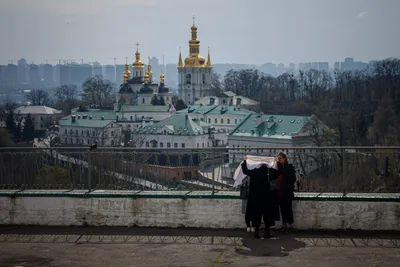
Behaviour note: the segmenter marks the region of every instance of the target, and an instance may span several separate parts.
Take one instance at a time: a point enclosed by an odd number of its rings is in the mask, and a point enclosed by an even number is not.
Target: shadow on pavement
[[[231,237],[242,237],[247,240],[248,234],[250,239],[252,239],[252,234],[246,233],[244,229],[217,229],[195,228],[189,228],[185,227],[179,228],[161,228],[139,227],[135,226],[129,227],[123,227],[83,226],[36,226],[14,225],[0,225],[0,234],[45,235],[123,235],[166,236],[208,236]],[[377,232],[365,231],[349,231],[339,230],[337,231],[293,231],[292,233],[282,234],[281,233],[272,231],[273,235],[283,238],[283,237],[300,238],[339,238],[381,238],[400,239],[400,232],[385,232],[381,231]]]
[[[293,235],[280,235],[276,234],[273,238],[267,239],[256,239],[251,235],[243,237],[243,246],[248,249],[236,248],[235,251],[239,254],[247,256],[264,256],[279,257],[288,256],[291,251],[302,248],[306,247],[306,243],[296,240]]]

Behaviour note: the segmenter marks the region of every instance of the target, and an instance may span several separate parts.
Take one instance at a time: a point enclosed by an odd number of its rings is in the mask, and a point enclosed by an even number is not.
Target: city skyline
[[[171,0],[167,2],[158,0],[120,0],[111,2],[100,0],[94,6],[90,0],[73,1],[68,2],[39,0],[35,2],[17,0],[0,3],[0,24],[11,26],[0,28],[0,35],[9,37],[4,39],[2,46],[7,53],[0,53],[0,64],[7,64],[11,60],[15,61],[22,57],[34,62],[47,61],[56,64],[55,59],[82,59],[86,62],[100,61],[103,65],[113,63],[113,57],[119,58],[117,63],[124,64],[126,55],[131,62],[136,48],[135,44],[139,41],[141,53],[146,59],[148,54],[159,58],[165,57],[165,64],[177,63],[180,45],[183,57],[188,54],[187,42],[192,22],[192,15],[196,15],[196,25],[199,29],[200,49],[201,54],[205,55],[209,46],[213,62],[221,64],[229,63],[260,65],[269,62],[288,64],[292,63],[325,61],[331,63],[350,56],[364,62],[391,57],[399,57],[400,31],[396,26],[399,22],[397,11],[400,7],[400,2],[392,0],[379,1],[365,0],[356,0],[349,2],[324,0],[326,1],[308,0],[307,5],[294,1],[229,1],[225,0],[205,2],[193,9],[194,1]]]
[[[106,66],[122,66],[126,64],[126,62],[131,66],[134,60],[126,60],[127,56],[120,62],[115,58],[117,60],[110,62],[104,63],[99,60],[89,61],[88,62],[83,59],[55,59],[51,61],[45,59],[37,62],[28,60],[30,59],[21,57],[15,60],[13,59],[4,63],[0,62],[0,65],[5,66],[9,64],[18,65],[18,62],[22,60],[26,62],[26,65],[43,65],[48,64],[54,66],[61,64],[62,65],[90,65],[95,66],[97,65],[105,67]],[[293,64],[298,68],[300,64],[315,63],[329,63],[329,68],[333,68],[335,63],[339,63],[343,62],[347,59],[353,60],[356,62],[369,63],[377,61],[387,59],[385,58],[377,59],[373,59],[366,61],[362,61],[350,56],[348,56],[331,62],[322,60],[312,61],[306,60],[302,62],[272,62],[270,61],[259,64],[250,63],[232,62],[229,63],[217,62],[212,65],[238,65],[261,66],[267,64],[273,64],[277,66],[283,64],[285,68],[289,67]],[[149,56],[153,62],[155,59],[159,64],[159,66],[176,65],[178,64],[174,62],[163,62],[163,60],[155,56]],[[145,60],[145,65],[148,65],[148,60]],[[149,57],[145,57],[146,59]]]

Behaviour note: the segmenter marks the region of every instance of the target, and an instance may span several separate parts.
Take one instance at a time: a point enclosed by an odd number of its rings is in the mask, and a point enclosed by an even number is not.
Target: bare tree
[[[146,138],[145,135],[142,134],[137,132],[133,132],[129,130],[122,130],[121,140],[120,143],[125,147],[142,147],[144,143]]]
[[[56,88],[55,96],[57,97],[58,101],[75,101],[77,100],[78,92],[78,88],[76,85],[70,84],[68,85],[61,85]]]
[[[33,90],[27,95],[27,99],[32,102],[32,105],[39,106],[46,106],[50,105],[51,101],[51,99],[48,92],[41,90]]]
[[[111,96],[115,88],[114,84],[108,80],[104,79],[100,76],[95,76],[90,78],[89,78],[84,82],[82,86],[83,90],[83,98],[88,102],[94,105],[103,106],[112,104],[113,100]]]
[[[213,71],[211,77],[211,87],[212,95],[216,95],[223,90],[222,79],[221,75]]]

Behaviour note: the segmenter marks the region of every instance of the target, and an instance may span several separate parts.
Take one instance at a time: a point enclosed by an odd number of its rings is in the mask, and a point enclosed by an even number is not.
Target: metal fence
[[[235,170],[239,165],[245,153],[252,155],[273,156],[282,151],[288,155],[289,160],[298,171],[299,182],[296,186],[296,190],[302,192],[342,192],[389,193],[400,192],[400,147],[293,147],[271,148],[222,148],[200,149],[166,149],[98,148],[92,151],[86,148],[78,147],[58,147],[56,148],[0,148],[0,189],[88,189],[133,190],[204,190],[208,191],[235,190],[233,176]]]

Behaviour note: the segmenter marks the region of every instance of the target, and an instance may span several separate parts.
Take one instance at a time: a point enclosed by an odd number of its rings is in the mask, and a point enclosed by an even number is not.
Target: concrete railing
[[[230,228],[244,228],[243,202],[239,197],[237,192],[221,191],[213,193],[209,191],[113,191],[97,190],[90,192],[82,190],[0,190],[0,224],[7,225],[55,225],[68,226],[72,225],[115,226],[168,227]],[[389,230],[400,231],[400,194],[348,194],[344,196],[340,193],[298,193],[294,202],[295,225],[297,229],[310,230]]]

